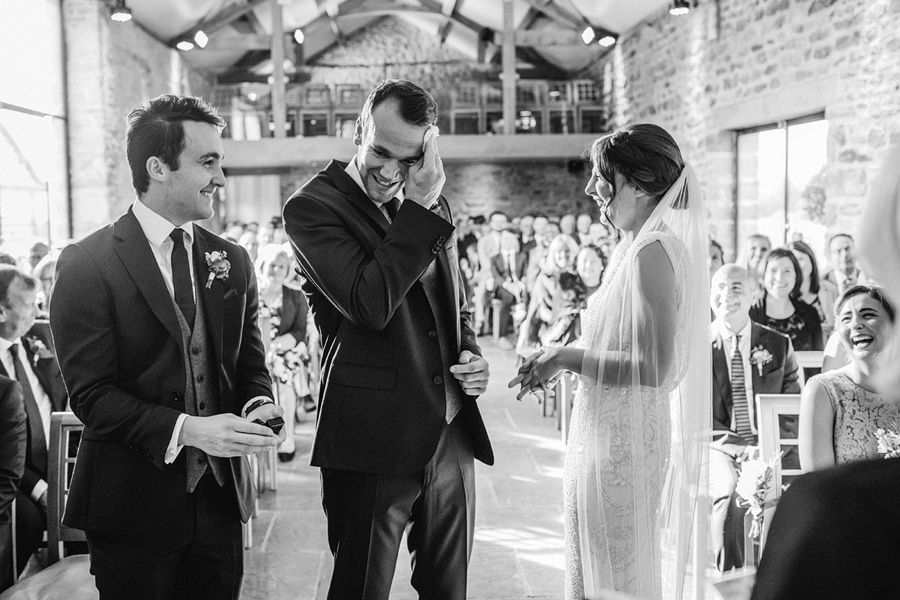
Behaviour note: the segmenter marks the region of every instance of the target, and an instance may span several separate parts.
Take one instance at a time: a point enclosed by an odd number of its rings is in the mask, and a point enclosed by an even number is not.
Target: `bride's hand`
[[[546,394],[551,395],[558,376],[562,370],[558,364],[556,348],[551,348],[546,350],[542,348],[528,357],[519,369],[518,375],[509,382],[508,387],[512,388],[520,384],[520,390],[517,396],[517,400],[521,400],[528,393],[541,391]]]

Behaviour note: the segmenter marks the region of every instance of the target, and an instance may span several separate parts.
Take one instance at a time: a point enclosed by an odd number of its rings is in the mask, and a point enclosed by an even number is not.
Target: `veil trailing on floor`
[[[595,302],[602,303],[586,317],[583,364],[585,408],[577,426],[583,428],[573,456],[579,473],[577,527],[586,597],[610,586],[649,598],[683,599],[703,597],[708,513],[707,488],[707,454],[711,428],[711,355],[709,341],[708,233],[700,186],[689,164],[685,168],[632,240],[626,235],[617,248]]]

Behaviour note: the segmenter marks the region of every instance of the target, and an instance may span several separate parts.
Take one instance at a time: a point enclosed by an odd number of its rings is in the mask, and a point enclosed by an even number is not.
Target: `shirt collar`
[[[724,340],[733,337],[735,334],[740,335],[742,340],[749,340],[751,326],[751,322],[749,319],[744,327],[738,332],[734,332],[726,326],[724,319],[716,319],[713,323],[719,336]]]
[[[8,340],[5,338],[0,337],[0,351],[8,353],[10,349],[13,344],[19,344],[21,347],[21,337],[14,340]]]
[[[345,169],[345,171],[360,188],[368,198],[368,193],[365,188],[360,171],[359,171],[357,163],[357,156],[354,156]],[[405,198],[404,195],[404,188],[402,187],[395,196],[402,203]],[[372,200],[380,209],[381,204]]]
[[[175,227],[166,219],[148,207],[141,201],[137,199],[132,206],[133,213],[149,242],[156,247],[161,247],[164,242],[168,239],[172,231]],[[188,222],[178,227],[188,235],[188,245],[193,244],[193,222]]]

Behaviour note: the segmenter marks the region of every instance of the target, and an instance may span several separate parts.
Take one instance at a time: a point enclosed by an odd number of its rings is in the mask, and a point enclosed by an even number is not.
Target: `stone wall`
[[[96,0],[63,0],[63,24],[65,33],[72,226],[72,238],[79,238],[120,215],[135,198],[125,152],[125,118],[130,109],[143,100],[164,93],[189,93],[207,97],[213,88],[205,79],[187,67],[179,54],[151,37],[132,22],[123,24],[110,21],[106,6]]]
[[[704,0],[686,17],[674,18],[665,11],[621,37],[615,49],[585,73],[605,85],[615,126],[644,121],[655,122],[669,129],[680,143],[706,189],[713,232],[730,250],[734,243],[734,131],[823,111],[829,124],[825,219],[830,231],[852,231],[874,175],[889,144],[900,143],[900,0]]]

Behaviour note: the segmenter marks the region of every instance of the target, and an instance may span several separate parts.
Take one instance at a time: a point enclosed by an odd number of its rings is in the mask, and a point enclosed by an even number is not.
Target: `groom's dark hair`
[[[628,181],[651,196],[657,202],[665,194],[681,174],[684,164],[680,149],[672,136],[662,127],[651,124],[635,124],[623,128],[613,133],[598,139],[591,145],[590,158],[602,177],[612,186],[614,196],[617,192],[615,178],[617,172]]]

